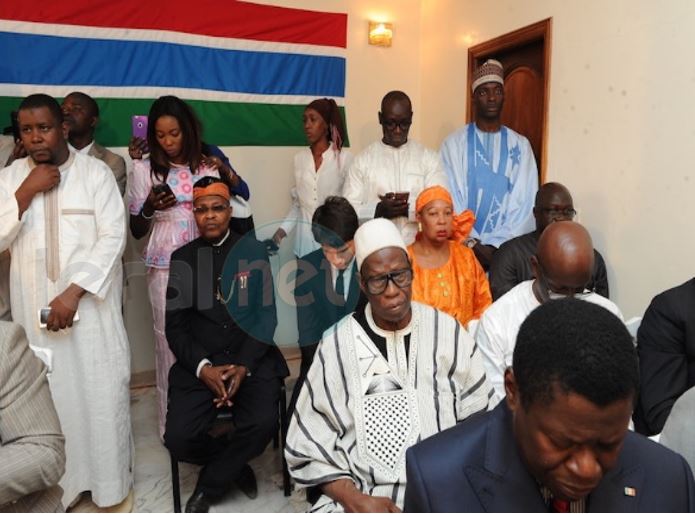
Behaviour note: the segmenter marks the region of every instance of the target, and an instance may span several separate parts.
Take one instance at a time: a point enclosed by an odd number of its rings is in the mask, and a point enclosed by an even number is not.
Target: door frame
[[[498,53],[539,40],[543,41],[543,64],[544,68],[543,79],[543,118],[542,141],[541,163],[539,163],[539,178],[541,185],[546,181],[549,92],[552,25],[552,17],[551,17],[468,48],[467,92],[471,90],[473,73],[478,63],[485,59],[494,57]],[[471,101],[471,96],[469,93],[466,105],[466,123],[473,121],[473,115]]]

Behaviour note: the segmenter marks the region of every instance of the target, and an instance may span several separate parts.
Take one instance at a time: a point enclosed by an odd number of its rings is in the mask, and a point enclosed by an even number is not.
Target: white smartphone
[[[47,324],[47,320],[51,310],[50,306],[49,307],[41,308],[38,312],[39,328],[46,328]],[[76,311],[73,319],[73,323],[79,321],[79,311]]]

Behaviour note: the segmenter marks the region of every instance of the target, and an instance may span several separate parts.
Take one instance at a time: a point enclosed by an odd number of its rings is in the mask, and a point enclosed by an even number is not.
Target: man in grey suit
[[[0,463],[0,512],[58,512],[64,510],[61,503],[62,489],[57,485],[64,472],[65,466],[64,440],[47,381],[45,365],[35,356],[29,347],[24,331],[19,324],[0,321]]]
[[[94,134],[99,118],[99,107],[95,100],[87,94],[80,92],[72,92],[65,97],[62,104],[62,108],[64,115],[64,120],[69,130],[68,139],[72,150],[92,156],[105,162],[112,171],[116,180],[121,196],[125,195],[126,183],[126,166],[123,158],[100,145],[94,140]]]

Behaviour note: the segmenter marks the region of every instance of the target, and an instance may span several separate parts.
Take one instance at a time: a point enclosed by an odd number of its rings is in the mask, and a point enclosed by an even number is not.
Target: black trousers
[[[278,430],[278,406],[281,384],[281,378],[262,379],[252,375],[244,379],[233,401],[232,411],[235,429],[231,436],[213,437],[209,434],[218,412],[213,403],[214,396],[204,383],[178,364],[174,364],[169,375],[169,387],[168,408],[164,438],[166,446],[178,460],[203,465],[196,488],[214,499],[222,496],[239,476],[241,471],[248,461],[261,454]]]

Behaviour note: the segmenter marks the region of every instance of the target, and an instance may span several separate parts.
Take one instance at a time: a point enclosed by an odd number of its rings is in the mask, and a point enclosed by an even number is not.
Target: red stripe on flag
[[[28,2],[24,0],[1,0],[0,5],[0,19],[71,25],[160,30],[165,30],[210,36],[235,38],[274,42],[308,44],[346,48],[347,14],[322,12],[264,5],[234,0],[170,0],[166,1],[138,0],[66,0],[43,2]]]

